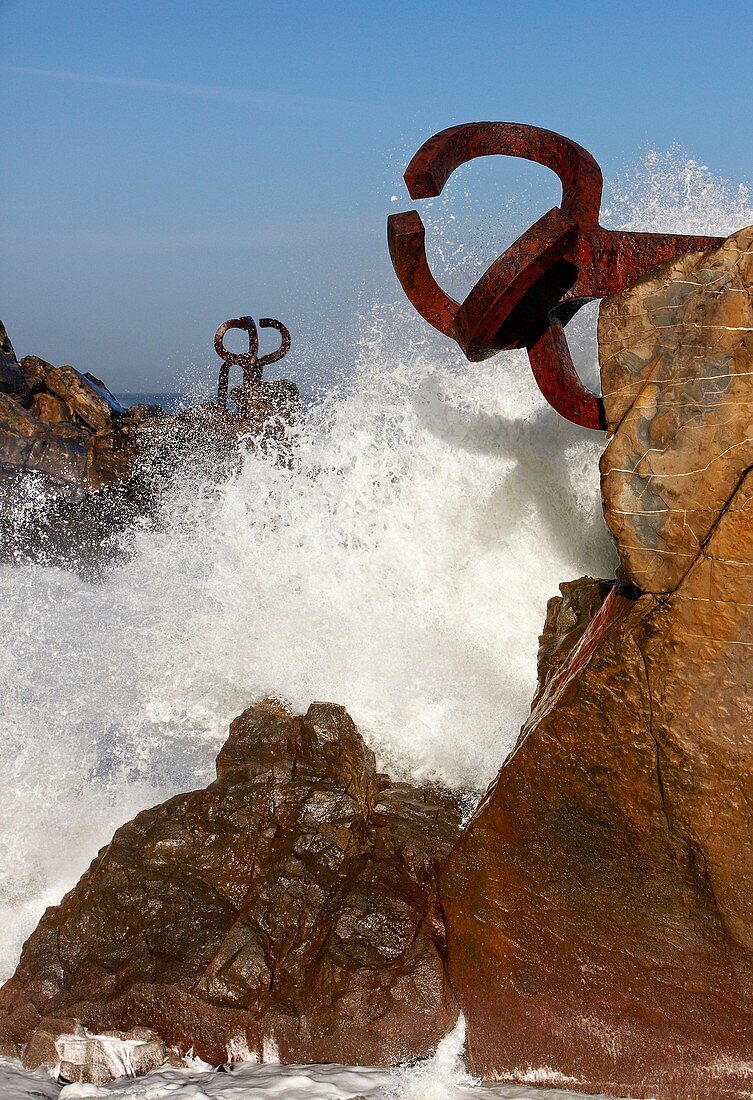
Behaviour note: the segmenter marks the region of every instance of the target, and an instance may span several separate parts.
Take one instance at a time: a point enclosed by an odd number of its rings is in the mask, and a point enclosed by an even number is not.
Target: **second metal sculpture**
[[[227,407],[230,369],[233,364],[242,367],[242,381],[240,386],[234,388],[230,394],[240,415],[244,415],[260,391],[264,367],[283,358],[290,349],[291,340],[289,331],[283,323],[273,318],[260,318],[259,327],[272,327],[281,333],[281,345],[277,350],[262,357],[258,357],[258,334],[256,324],[250,316],[225,321],[217,330],[214,340],[215,350],[222,360],[218,382],[217,404],[224,411]],[[224,346],[224,336],[230,329],[239,329],[248,333],[249,351],[244,353],[233,353]]]

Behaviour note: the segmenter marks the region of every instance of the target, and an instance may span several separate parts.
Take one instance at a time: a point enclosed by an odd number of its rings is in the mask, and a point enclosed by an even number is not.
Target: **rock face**
[[[607,406],[614,433],[602,463],[605,512],[618,544],[625,576],[645,591],[616,585],[608,595],[592,581],[566,587],[561,601],[551,604],[542,644],[539,693],[518,742],[442,871],[439,893],[446,920],[450,979],[468,1023],[468,1053],[472,1070],[486,1077],[662,1100],[747,1100],[753,1093],[753,475],[749,471],[753,383],[753,296],[750,285],[751,231],[745,231],[710,256],[688,257],[653,274],[601,308],[600,349]]]
[[[605,409],[610,430],[614,433],[601,462],[605,517],[616,540],[626,578],[646,592],[672,592],[686,573],[753,460],[753,226],[733,236],[715,253],[684,256],[644,277],[636,286],[602,303],[599,322],[599,348]]]
[[[48,910],[25,946],[16,973],[0,991],[0,1047],[34,1053],[38,1034],[59,1034],[56,1018],[66,1017],[95,1032],[148,1027],[166,1044],[216,1063],[239,1059],[386,1064],[428,1053],[454,1024],[458,1010],[443,969],[443,926],[435,911],[435,875],[459,833],[460,817],[455,801],[442,792],[395,783],[376,772],[374,758],[343,708],[316,703],[299,719],[270,701],[248,710],[232,724],[229,739],[217,758],[217,780],[206,790],[178,796],[123,825],[61,905]]]
[[[17,361],[13,347],[4,327],[0,321],[0,393],[10,395],[17,399],[22,405],[27,406],[31,403],[32,397],[29,386]]]
[[[164,1065],[169,1057],[163,1043],[156,1034],[145,1028],[135,1028],[128,1032],[109,1032],[94,1036],[72,1019],[47,1020],[44,1025],[35,1031],[24,1053],[24,1064],[28,1070],[54,1069],[58,1078],[69,1083],[78,1082],[100,1085],[117,1078],[144,1075]]]
[[[100,380],[91,375],[82,375],[71,366],[55,367],[35,356],[28,356],[18,363],[4,327],[0,324],[0,477],[3,483],[32,472],[42,477],[48,488],[66,499],[80,499],[85,491],[96,490],[129,477],[137,448],[132,420]]]

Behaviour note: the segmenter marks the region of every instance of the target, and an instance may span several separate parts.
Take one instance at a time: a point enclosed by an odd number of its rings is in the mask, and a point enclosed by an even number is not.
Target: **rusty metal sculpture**
[[[257,326],[250,316],[225,321],[217,330],[214,340],[214,347],[223,362],[220,368],[218,383],[217,404],[224,411],[227,407],[230,367],[238,364],[242,369],[242,381],[240,386],[233,389],[230,394],[240,415],[245,415],[260,390],[264,367],[283,358],[290,349],[291,340],[289,331],[283,323],[273,318],[260,318],[259,327],[275,328],[281,335],[281,345],[277,350],[262,357],[258,357],[258,337]],[[248,333],[249,349],[247,353],[233,353],[224,346],[224,336],[230,329],[240,329]]]
[[[388,217],[388,240],[391,260],[405,293],[418,312],[437,330],[455,339],[469,360],[478,362],[504,349],[526,348],[537,384],[549,403],[566,419],[593,429],[605,427],[602,399],[585,387],[575,371],[563,328],[584,303],[621,291],[656,264],[679,255],[719,248],[721,237],[611,231],[598,224],[603,181],[599,166],[587,151],[564,136],[533,126],[499,122],[481,122],[450,127],[428,140],[413,157],[404,175],[412,199],[438,197],[453,170],[479,156],[501,154],[535,161],[555,171],[562,183],[562,202],[537,221],[489,267],[460,304],[437,284],[426,257],[424,224],[415,210]]]

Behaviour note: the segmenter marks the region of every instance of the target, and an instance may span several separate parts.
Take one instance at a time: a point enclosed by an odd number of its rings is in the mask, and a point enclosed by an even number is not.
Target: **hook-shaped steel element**
[[[281,345],[277,350],[262,357],[258,357],[258,334],[256,324],[250,316],[227,320],[218,328],[214,338],[214,346],[217,353],[223,361],[219,371],[217,405],[224,410],[227,406],[230,369],[231,365],[241,365],[243,373],[241,387],[233,391],[234,395],[250,397],[261,385],[264,367],[283,358],[290,349],[291,339],[289,331],[283,323],[273,318],[263,318],[259,320],[259,327],[270,327],[276,329],[281,335]],[[244,353],[233,353],[224,346],[224,335],[231,329],[240,329],[248,333],[249,341],[249,351]]]
[[[265,366],[278,361],[284,357],[288,352],[290,348],[291,342],[290,332],[284,324],[278,320],[271,318],[261,318],[259,321],[259,327],[264,328],[274,328],[281,334],[281,345],[277,350],[258,359],[258,366],[262,371]]]
[[[585,149],[559,134],[533,126],[500,122],[481,122],[452,127],[431,137],[412,158],[404,177],[412,199],[438,197],[453,170],[479,156],[499,154],[533,160],[555,171],[562,185],[562,200],[493,262],[460,304],[441,288],[432,274],[426,254],[424,224],[415,210],[388,217],[388,243],[392,262],[404,291],[418,312],[440,332],[455,339],[469,360],[479,361],[506,349],[526,347],[536,381],[547,400],[564,418],[591,428],[605,428],[603,401],[584,386],[574,369],[563,327],[584,303],[620,291],[658,263],[683,254],[714,249],[723,242],[717,237],[608,231],[598,224],[603,182],[599,165]]]

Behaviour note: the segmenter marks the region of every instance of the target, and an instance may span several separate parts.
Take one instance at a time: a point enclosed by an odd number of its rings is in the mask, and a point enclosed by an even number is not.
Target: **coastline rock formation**
[[[19,364],[4,326],[0,322],[0,475],[4,484],[10,478],[33,472],[41,476],[53,491],[66,499],[81,499],[84,492],[103,488],[129,476],[137,449],[134,420],[100,380],[89,374],[83,375],[70,366],[55,367],[36,356],[26,356]]]
[[[157,405],[123,408],[102,381],[71,366],[56,367],[31,354],[18,361],[6,331],[0,321],[0,563],[27,561],[69,566],[95,574],[104,563],[121,552],[119,537],[135,520],[153,514],[161,493],[175,476],[197,471],[221,478],[236,467],[241,455],[240,438],[249,449],[263,449],[279,462],[291,463],[293,428],[302,411],[299,389],[290,380],[265,380],[234,409],[223,409],[211,401],[169,415]]]
[[[457,806],[445,793],[389,782],[341,708],[315,703],[301,719],[268,701],[237,718],[217,762],[218,779],[206,790],[176,797],[122,827],[59,907],[48,910],[25,946],[16,974],[0,991],[0,1051],[23,1052],[30,1064],[111,1029],[179,1049],[217,1063],[238,1058],[385,1063],[427,1054],[464,1011],[469,1069],[486,1079],[658,1100],[749,1100],[753,1093],[753,464],[753,228],[712,252],[669,261],[600,307],[599,346],[605,409],[611,436],[601,463],[603,508],[622,560],[618,582],[585,579],[565,585],[550,604],[539,650],[539,688],[518,742],[462,834]],[[31,382],[5,357],[0,378],[21,409]]]
[[[442,923],[436,913],[436,871],[460,833],[460,814],[454,799],[440,790],[395,783],[376,771],[374,757],[343,708],[318,702],[299,718],[269,700],[237,717],[217,761],[217,780],[204,790],[177,796],[124,825],[61,904],[48,910],[25,945],[18,968],[0,992],[0,1050],[40,1063],[38,1051],[70,1042],[74,1025],[98,1033],[151,1027],[154,1040],[217,1064],[240,1059],[385,1064],[427,1055],[454,1024],[459,1012],[444,971]]]
[[[262,381],[250,395],[243,395],[242,411],[221,409],[213,401],[193,406],[172,417],[157,406],[143,405],[126,410],[101,380],[88,373],[82,374],[70,365],[56,367],[31,354],[18,361],[4,326],[0,324],[0,483],[32,472],[43,478],[49,491],[62,499],[81,500],[85,494],[129,481],[144,441],[144,434],[167,436],[170,447],[181,437],[187,437],[189,447],[196,448],[205,436],[227,439],[263,433],[265,441],[284,439],[284,426],[296,423],[302,403],[298,389],[289,379]],[[233,397],[243,392],[236,387]]]
[[[563,600],[551,604],[543,640],[540,689],[520,739],[441,872],[440,897],[446,920],[450,979],[467,1021],[469,1068],[485,1077],[657,1100],[742,1100],[753,1095],[753,605],[753,385],[753,230],[745,230],[715,252],[667,264],[602,306],[599,346],[607,412],[613,435],[602,461],[604,512],[618,544],[625,579],[607,594],[589,581],[566,587]]]
[[[673,591],[696,559],[703,544],[753,461],[753,226],[733,236],[715,253],[687,255],[654,270],[628,290],[602,302],[599,319],[599,352],[606,419],[612,437],[600,463],[605,517],[616,542],[626,578],[645,592],[666,593]]]

